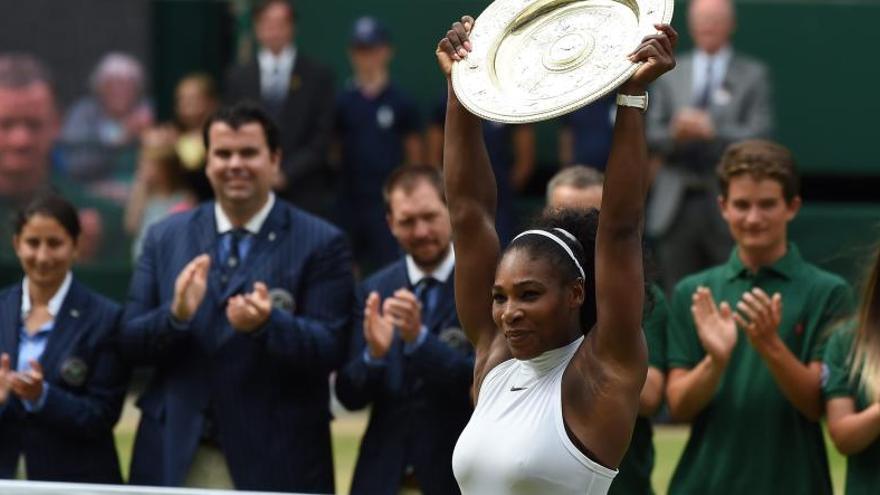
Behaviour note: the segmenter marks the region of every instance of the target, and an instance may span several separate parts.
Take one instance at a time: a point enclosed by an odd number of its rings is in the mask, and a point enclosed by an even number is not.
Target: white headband
[[[552,240],[563,249],[574,263],[579,271],[582,279],[586,280],[585,273],[580,263],[579,263],[570,247],[560,238],[546,230],[528,230],[521,233],[514,238],[511,243],[524,236],[532,234],[543,236]],[[559,228],[552,229],[560,232],[574,242],[579,242],[576,237],[566,230]]]

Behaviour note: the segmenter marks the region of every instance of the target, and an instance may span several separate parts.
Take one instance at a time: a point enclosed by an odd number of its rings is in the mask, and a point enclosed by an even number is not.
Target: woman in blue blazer
[[[112,344],[121,314],[121,307],[74,281],[70,271],[77,254],[77,243],[80,227],[75,208],[61,196],[51,193],[36,197],[14,220],[13,246],[25,275],[23,281],[0,292],[0,478],[25,477],[34,480],[111,483],[121,483],[121,477],[112,429],[119,418],[129,373],[117,356]]]

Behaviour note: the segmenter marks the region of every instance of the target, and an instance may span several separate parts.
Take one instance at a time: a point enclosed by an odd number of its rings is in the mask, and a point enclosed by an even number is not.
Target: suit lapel
[[[222,299],[223,291],[220,276],[220,265],[217,256],[217,251],[218,238],[216,220],[214,214],[214,202],[207,202],[200,206],[200,211],[193,216],[190,231],[193,232],[196,249],[196,253],[188,253],[189,259],[184,260],[184,264],[188,263],[192,258],[206,252],[211,258],[211,264],[208,277],[208,295],[217,301]]]
[[[299,100],[305,97],[306,93],[303,90],[303,86],[308,75],[307,63],[304,59],[302,54],[298,53],[288,80],[288,89],[283,103],[281,112],[284,117],[291,113],[301,112],[304,106]],[[291,122],[299,122],[301,119],[285,118],[282,121],[289,124]],[[296,132],[295,129],[288,129],[287,132]]]
[[[74,279],[57,315],[45,349],[39,360],[45,370],[58,369],[57,362],[64,350],[70,348],[73,341],[81,330],[83,321],[87,310],[87,301],[85,289]]]
[[[15,288],[7,296],[0,311],[2,311],[2,321],[0,321],[0,350],[9,354],[11,362],[11,367],[14,369],[17,365],[19,341],[19,334],[21,327],[21,300],[22,296],[21,283],[19,282]]]
[[[262,93],[261,89],[260,72],[260,66],[258,61],[254,59],[254,62],[246,73],[246,82],[245,80],[246,90],[245,94],[257,95],[261,98]]]

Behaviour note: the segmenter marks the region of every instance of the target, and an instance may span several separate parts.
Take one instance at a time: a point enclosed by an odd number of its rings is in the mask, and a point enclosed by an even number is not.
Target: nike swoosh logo
[[[518,387],[512,386],[510,389],[511,392],[513,392],[525,390],[528,388],[526,387]]]

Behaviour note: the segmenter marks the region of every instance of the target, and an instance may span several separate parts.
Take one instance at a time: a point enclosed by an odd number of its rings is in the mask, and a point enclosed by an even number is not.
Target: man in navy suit
[[[473,350],[462,331],[455,311],[453,286],[454,252],[451,243],[451,227],[440,173],[435,167],[410,166],[400,168],[391,174],[383,190],[389,228],[406,255],[362,282],[356,302],[349,361],[337,375],[336,390],[339,399],[348,409],[360,409],[372,403],[371,419],[363,440],[352,484],[352,494],[399,494],[415,488],[426,495],[459,493],[450,465],[453,448],[472,411],[470,395],[474,361]]]
[[[278,129],[264,111],[248,103],[222,109],[206,123],[204,135],[208,158],[206,170],[217,200],[160,222],[147,233],[123,318],[122,350],[132,359],[155,366],[155,374],[138,402],[143,415],[136,436],[131,472],[131,483],[173,486],[232,487],[249,490],[332,493],[334,482],[330,440],[328,374],[343,362],[353,289],[350,251],[341,231],[275,197],[270,189],[281,162]]]

